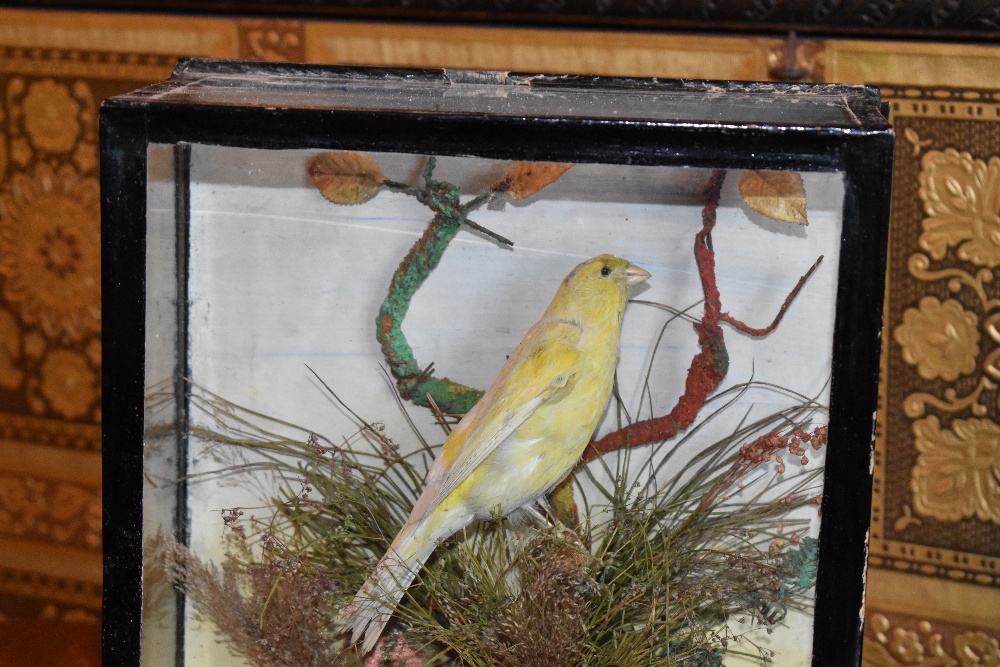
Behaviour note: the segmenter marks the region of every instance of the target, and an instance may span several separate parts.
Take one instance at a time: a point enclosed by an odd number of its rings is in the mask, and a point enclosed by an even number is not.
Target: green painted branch
[[[410,250],[395,272],[387,294],[378,312],[376,335],[402,397],[424,407],[430,407],[427,393],[445,413],[463,414],[471,409],[484,392],[447,379],[431,377],[432,364],[424,369],[418,364],[402,330],[401,326],[416,292],[438,265],[448,245],[464,224],[502,243],[513,245],[509,240],[470,221],[467,216],[468,212],[488,200],[490,193],[477,197],[463,206],[460,202],[460,190],[452,184],[431,179],[436,161],[430,157],[423,172],[424,188],[417,188],[401,183],[387,181],[383,184],[389,189],[409,194],[436,213],[421,237]]]
[[[448,413],[466,413],[483,393],[445,378],[434,378],[416,363],[413,352],[402,331],[401,326],[415,293],[438,265],[448,244],[457,233],[461,225],[460,220],[438,213],[403,260],[394,274],[387,295],[380,308],[377,318],[377,336],[384,356],[394,377],[401,396],[421,406],[430,407],[425,395],[429,392],[441,409]]]

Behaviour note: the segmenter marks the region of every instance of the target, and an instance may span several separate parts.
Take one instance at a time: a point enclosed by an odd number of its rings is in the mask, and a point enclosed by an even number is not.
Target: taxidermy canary
[[[344,613],[355,644],[363,635],[362,652],[371,652],[399,600],[437,545],[475,520],[488,518],[498,511],[503,515],[531,506],[559,483],[579,460],[605,410],[611,394],[619,351],[620,329],[630,287],[649,279],[650,273],[614,255],[601,255],[580,264],[561,283],[550,305],[508,359],[490,388],[451,432],[427,474],[425,486],[408,519],[377,566]]]

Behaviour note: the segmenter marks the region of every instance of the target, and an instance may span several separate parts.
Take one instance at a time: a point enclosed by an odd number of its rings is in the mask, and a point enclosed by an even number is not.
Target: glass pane
[[[148,150],[146,263],[147,271],[145,310],[146,326],[145,374],[147,391],[144,434],[143,530],[148,542],[156,535],[177,535],[182,541],[186,522],[177,520],[184,488],[179,479],[184,470],[183,454],[186,432],[176,426],[184,420],[178,410],[177,392],[184,390],[178,374],[178,293],[183,281],[178,281],[178,244],[183,245],[183,235],[179,240],[177,231],[181,228],[176,194],[187,186],[175,180],[175,151],[173,146],[153,145]],[[141,652],[143,665],[171,665],[175,657],[178,620],[176,597],[164,576],[162,561],[146,561],[144,568],[143,632]]]
[[[173,181],[174,147],[150,148],[147,302],[147,535],[174,525],[178,491],[186,508],[189,547],[198,558],[223,563],[238,525],[244,525],[251,551],[260,557],[262,533],[249,524],[252,517],[267,523],[275,496],[303,494],[302,478],[254,466],[267,459],[241,448],[221,447],[202,436],[238,426],[220,412],[220,405],[239,405],[245,418],[302,440],[312,433],[335,445],[357,440],[358,422],[338,400],[368,423],[379,423],[404,455],[421,449],[414,428],[434,448],[446,438],[430,409],[399,400],[384,371],[387,361],[376,335],[378,315],[394,273],[435,215],[416,195],[426,176],[457,189],[465,205],[510,175],[511,162],[440,156],[432,173],[427,170],[428,156],[380,153],[346,158],[376,165],[395,186],[383,186],[372,198],[348,205],[328,202],[310,179],[309,166],[320,151],[273,151],[191,145],[189,183]],[[620,423],[671,414],[685,393],[700,346],[694,321],[702,320],[707,296],[701,280],[709,266],[695,252],[711,170],[579,163],[523,200],[498,194],[468,212],[470,220],[514,242],[511,249],[467,228],[459,231],[424,284],[417,290],[401,328],[419,366],[475,389],[486,389],[525,333],[544,311],[561,280],[580,262],[603,253],[616,254],[649,271],[653,277],[634,290],[624,318],[617,378],[618,395],[598,427],[597,438],[618,430]],[[726,354],[714,356],[722,382],[684,431],[664,444],[647,445],[588,464],[589,473],[578,473],[577,505],[597,520],[605,516],[600,488],[613,488],[617,471],[627,476],[632,497],[691,479],[700,455],[756,419],[767,423],[733,444],[733,451],[776,428],[787,436],[787,418],[801,420],[804,431],[823,430],[829,393],[844,189],[840,173],[801,173],[808,225],[780,221],[751,209],[739,186],[742,174],[737,169],[725,175],[710,243],[721,311],[755,329],[769,326],[798,281],[823,256],[775,329],[764,337],[722,325]],[[717,511],[725,514],[763,493],[769,499],[822,494],[823,449],[816,450],[782,449],[727,491]],[[792,609],[772,632],[746,627],[754,643],[778,653],[777,664],[808,665],[812,646],[812,616]],[[212,625],[197,618],[188,598],[182,621],[184,664],[240,664]],[[819,532],[818,505],[805,503],[767,534],[746,538],[777,553],[799,554]],[[175,647],[169,598],[163,598],[161,615],[144,623],[144,661],[160,665]],[[175,403],[178,351],[173,331],[186,318],[182,355],[193,397],[186,408]],[[190,203],[187,252],[176,252],[177,192],[189,187]],[[195,432],[170,429],[185,408]],[[185,486],[176,486],[176,455],[184,455]],[[188,265],[178,292],[178,257]],[[187,310],[175,308],[186,288]],[[754,664],[728,655],[725,664]],[[298,431],[267,418],[300,426]]]

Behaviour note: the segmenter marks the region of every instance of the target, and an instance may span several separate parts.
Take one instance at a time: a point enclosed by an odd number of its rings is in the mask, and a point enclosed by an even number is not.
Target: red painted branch
[[[582,456],[585,462],[610,451],[669,439],[692,424],[710,394],[718,387],[728,370],[729,360],[720,323],[721,311],[720,297],[715,272],[715,260],[711,235],[716,222],[716,212],[726,171],[714,169],[703,192],[703,227],[695,236],[694,253],[705,298],[705,312],[700,322],[694,325],[698,335],[700,350],[693,360],[688,370],[684,393],[669,414],[640,422],[608,434],[590,445]]]
[[[820,255],[807,272],[801,276],[799,280],[791,291],[787,296],[774,319],[769,326],[762,328],[754,328],[733,317],[727,313],[723,313],[720,317],[722,321],[728,323],[738,330],[755,337],[762,337],[767,335],[773,331],[780,323],[791,303],[809,278],[819,266],[825,256]]]

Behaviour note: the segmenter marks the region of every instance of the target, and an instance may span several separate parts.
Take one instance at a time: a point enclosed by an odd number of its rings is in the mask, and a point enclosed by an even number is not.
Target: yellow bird
[[[502,516],[530,506],[559,483],[579,460],[605,410],[611,394],[619,351],[620,330],[629,288],[648,279],[651,274],[621,258],[605,254],[581,263],[563,280],[547,310],[512,353],[488,391],[451,432],[427,474],[425,487],[404,526],[344,613],[355,644],[363,635],[362,653],[372,651],[399,600],[437,545],[475,520],[488,518],[499,510]]]

